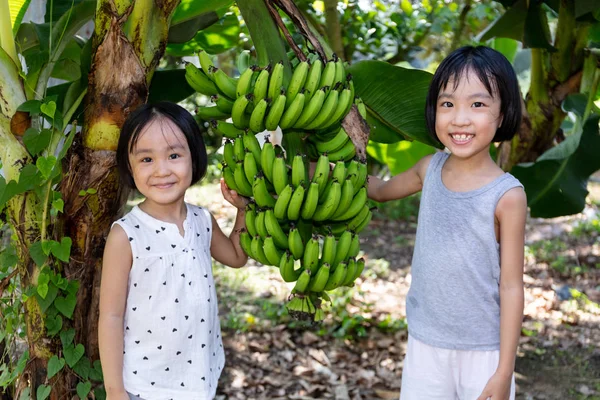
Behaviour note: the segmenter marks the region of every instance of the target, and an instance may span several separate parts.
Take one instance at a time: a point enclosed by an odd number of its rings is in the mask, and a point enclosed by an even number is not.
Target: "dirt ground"
[[[323,324],[316,326],[303,326],[288,317],[284,305],[291,285],[283,283],[276,268],[260,266],[251,260],[243,270],[232,270],[216,264],[215,271],[219,292],[224,341],[227,354],[227,364],[219,386],[218,399],[398,399],[407,335],[404,311],[404,300],[410,284],[410,266],[416,226],[414,217],[403,220],[380,214],[361,236],[361,249],[368,261],[366,270],[354,288],[340,289],[332,294],[333,306]],[[527,223],[525,281],[525,316],[516,366],[517,399],[600,399],[600,214],[600,183],[591,183],[588,204],[584,212],[574,216],[546,220],[529,218]],[[225,231],[231,224],[234,210],[222,203],[216,187],[204,186],[191,191],[188,200],[209,207]]]

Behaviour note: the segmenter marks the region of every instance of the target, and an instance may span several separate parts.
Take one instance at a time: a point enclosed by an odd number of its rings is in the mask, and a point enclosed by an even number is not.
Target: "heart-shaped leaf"
[[[75,330],[73,329],[67,329],[69,330],[64,330],[60,333],[60,337],[62,344],[63,348],[69,347],[68,346],[72,343],[75,336]]]
[[[76,296],[71,294],[66,297],[66,298],[61,296],[56,298],[54,302],[55,307],[65,316],[70,319],[72,316],[74,309],[76,305]]]
[[[69,262],[70,253],[72,242],[71,238],[67,237],[62,237],[60,245],[57,241],[52,241],[52,254],[60,260],[64,262]]]
[[[48,363],[47,376],[48,379],[50,379],[58,373],[63,368],[65,364],[65,360],[63,358],[59,358],[55,355],[50,358],[50,359]]]
[[[45,115],[53,119],[56,111],[56,103],[53,101],[49,101],[48,103],[44,103],[40,105],[40,111]]]
[[[51,391],[51,387],[49,386],[43,385],[39,385],[36,391],[36,399],[39,400],[45,400],[50,395]]]
[[[102,369],[100,360],[96,360],[93,364],[93,368],[90,372],[90,379],[101,382],[103,379]]]
[[[31,400],[31,389],[28,387],[26,387],[21,393],[20,397],[19,395],[19,400]]]
[[[43,299],[36,291],[36,298],[41,308],[42,312],[46,312],[50,306],[54,301],[55,300],[58,293],[58,289],[54,284],[50,283],[49,285],[48,283],[48,290],[46,295]]]
[[[32,258],[36,264],[36,265],[41,266],[44,264],[47,259],[48,255],[44,252],[42,245],[42,243],[38,241],[39,242],[34,242],[29,248],[29,253]]]
[[[28,100],[20,105],[17,109],[17,111],[21,111],[28,112],[32,114],[36,114],[40,112],[40,108],[42,104],[41,101],[37,100]]]
[[[48,129],[43,129],[41,132],[34,128],[28,128],[23,137],[23,141],[29,153],[33,155],[37,155],[41,152],[47,147],[50,142],[51,138],[51,131]]]
[[[47,330],[47,334],[51,337],[57,334],[61,329],[63,325],[63,321],[61,315],[57,315],[53,317],[47,315],[45,323]]]
[[[84,354],[85,350],[83,344],[79,344],[76,346],[71,345],[64,349],[64,354],[67,364],[72,368],[74,367]]]
[[[83,379],[88,379],[92,370],[91,364],[89,359],[88,358],[84,356],[77,363],[73,368],[74,371]]]
[[[77,392],[78,395],[81,400],[87,399],[87,395],[88,395],[91,389],[91,382],[87,381],[85,383],[81,382],[78,383],[76,388]]]
[[[39,157],[36,162],[36,165],[44,178],[47,179],[49,178],[53,169],[56,164],[57,160],[56,157],[52,156],[47,156],[49,157]]]
[[[351,66],[348,70],[352,75],[356,93],[368,107],[369,111],[379,120],[385,123],[385,125],[404,137],[420,141],[428,145],[439,146],[430,136],[427,132],[424,113],[426,96],[432,75],[424,71],[399,67],[380,61],[361,61]]]

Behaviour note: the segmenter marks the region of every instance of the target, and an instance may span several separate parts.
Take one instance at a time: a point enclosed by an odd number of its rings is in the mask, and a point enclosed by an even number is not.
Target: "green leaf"
[[[87,395],[88,395],[91,389],[91,382],[87,381],[85,383],[81,382],[78,383],[76,389],[78,395],[80,399],[87,399]]]
[[[15,35],[19,28],[21,24],[23,18],[27,10],[31,0],[8,0],[8,3],[11,21],[13,35]]]
[[[70,11],[72,4],[76,5],[82,2],[84,0],[53,0],[52,2],[48,1],[46,5],[45,22],[49,22],[51,21],[55,22],[59,20],[61,16],[62,16]]]
[[[58,373],[63,368],[65,364],[65,360],[62,358],[59,359],[56,355],[53,355],[48,362],[47,377],[49,379],[50,379]]]
[[[554,53],[557,49],[551,44],[551,39],[546,12],[543,6],[535,1],[530,3],[526,18],[523,40],[524,46],[531,48],[542,48]]]
[[[94,395],[96,400],[106,400],[106,392],[104,388],[102,387],[98,387],[94,389]]]
[[[67,363],[72,369],[76,365],[79,360],[83,357],[85,350],[83,344],[79,344],[76,346],[72,345],[64,349],[64,355]]]
[[[88,358],[84,356],[77,363],[73,368],[74,371],[83,379],[89,379],[90,373],[92,370],[91,364],[89,359]]]
[[[58,294],[58,288],[54,284],[50,283],[48,286],[48,290],[44,299],[37,292],[35,293],[36,299],[41,308],[42,312],[46,312],[52,304],[56,298]]]
[[[74,39],[69,41],[62,53],[59,60],[55,63],[54,68],[51,74],[52,77],[70,82],[71,82],[81,79],[81,69],[80,64],[81,52],[82,50],[77,39]]]
[[[89,188],[85,191],[89,194],[92,195],[97,193],[97,190],[93,188]]]
[[[587,95],[580,93],[575,93],[568,96],[562,103],[561,107],[564,112],[572,112],[576,114],[581,118],[583,117],[585,110],[587,102]]]
[[[519,0],[510,7],[506,12],[490,25],[475,38],[475,41],[483,42],[496,37],[501,37],[514,39],[519,41],[523,41],[523,34],[525,27],[525,22],[527,15],[527,0]]]
[[[60,212],[64,212],[64,201],[61,199],[57,199],[52,202],[52,207],[58,211]]]
[[[38,387],[36,391],[36,399],[39,400],[44,400],[50,395],[51,391],[51,387],[49,386],[43,385],[38,386]]]
[[[31,155],[35,156],[42,152],[49,145],[52,135],[52,131],[48,129],[42,129],[41,132],[34,128],[28,128],[23,137],[23,141],[27,149]]]
[[[8,270],[16,265],[18,261],[18,258],[16,254],[16,250],[15,246],[10,242],[0,253],[0,272],[6,273]]]
[[[182,0],[176,8],[171,21],[171,26],[190,20],[207,13],[216,11],[223,8],[229,7],[233,4],[233,0],[204,0],[200,1],[194,0]]]
[[[215,12],[209,12],[175,25],[172,24],[169,30],[168,39],[168,43],[184,43],[189,41],[194,38],[198,31],[204,30],[219,20],[219,15]]]
[[[31,391],[29,387],[26,387],[21,394],[19,398],[19,400],[31,400]]]
[[[370,140],[367,149],[368,154],[380,162],[388,166],[391,174],[395,175],[407,170],[416,164],[420,159],[429,154],[433,154],[436,150],[435,148],[416,141],[411,142],[407,141],[402,141],[391,144],[376,143]]]
[[[42,244],[41,242],[37,241],[32,244],[29,248],[29,253],[31,257],[37,265],[41,267],[45,262],[47,259],[48,255],[43,251]]]
[[[433,146],[440,146],[430,136],[426,129],[424,111],[427,92],[432,75],[424,71],[402,68],[379,61],[361,61],[348,68],[348,72],[352,74],[356,93],[365,103],[376,118],[382,121],[389,127],[406,138],[414,139]]]
[[[233,13],[229,13],[216,23],[205,29],[197,33],[192,40],[181,44],[169,44],[167,47],[167,54],[174,56],[187,56],[192,55],[202,48],[211,54],[218,54],[226,51],[238,45],[240,32],[240,24],[237,16]]]
[[[54,302],[54,304],[58,311],[71,320],[74,309],[76,305],[76,296],[71,294],[66,297],[66,298],[61,296],[57,297]],[[69,363],[70,367],[72,365]]]
[[[491,47],[503,54],[509,61],[509,62],[513,63],[518,50],[519,45],[517,41],[513,39],[506,38],[502,38],[498,37],[499,38],[495,38]]]
[[[47,330],[47,335],[51,337],[57,334],[62,328],[63,324],[63,320],[61,316],[57,315],[53,317],[47,315],[45,323]]]
[[[401,140],[404,140],[404,137],[380,120],[377,117],[374,113],[367,108],[367,116],[366,120],[370,128],[369,139],[372,141],[380,143],[395,143]]]
[[[39,157],[36,162],[36,165],[44,178],[47,179],[49,178],[55,165],[57,161],[56,157],[52,156],[47,156],[49,157]]]
[[[20,105],[17,109],[17,111],[21,111],[30,113],[31,114],[37,114],[40,112],[40,108],[42,104],[42,102],[38,100],[28,100]]]
[[[195,92],[189,85],[185,79],[185,69],[178,69],[176,70],[161,70],[154,73],[151,83],[149,93],[148,103],[152,103],[162,101],[180,102],[195,93]]]
[[[40,296],[41,297],[45,299],[47,295],[49,289],[48,285],[50,281],[50,277],[47,273],[41,272],[38,278],[37,287],[37,292]]]
[[[75,330],[73,329],[67,329],[69,330],[64,330],[60,333],[60,337],[62,344],[63,348],[65,348],[72,344],[73,340],[75,336]]]
[[[578,213],[583,210],[588,192],[586,187],[590,175],[600,169],[600,158],[597,153],[597,149],[600,148],[599,117],[596,116],[587,120],[582,130],[574,133],[561,143],[548,151],[538,158],[535,163],[518,164],[510,172],[523,183],[527,195],[532,217],[550,218]]]
[[[93,368],[90,372],[90,379],[101,382],[103,381],[103,377],[101,364],[100,360],[95,360],[93,364]]]
[[[51,102],[41,104],[40,109],[41,112],[53,119],[56,111],[56,103],[53,101],[49,101]]]

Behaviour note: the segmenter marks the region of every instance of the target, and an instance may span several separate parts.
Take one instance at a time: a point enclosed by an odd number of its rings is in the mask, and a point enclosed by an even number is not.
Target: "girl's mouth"
[[[466,144],[470,142],[471,142],[475,135],[471,134],[463,133],[453,133],[455,134],[450,134],[450,136],[455,144],[460,144],[458,145]]]

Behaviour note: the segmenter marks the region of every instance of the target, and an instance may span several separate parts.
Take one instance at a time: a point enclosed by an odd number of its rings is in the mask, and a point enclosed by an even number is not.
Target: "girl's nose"
[[[155,174],[159,176],[165,176],[170,174],[170,169],[168,163],[168,162],[161,160],[155,162]]]
[[[462,107],[456,107],[454,112],[453,121],[454,125],[461,126],[469,125],[470,123],[470,119],[469,110]]]

